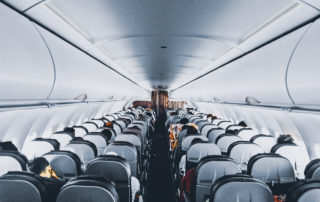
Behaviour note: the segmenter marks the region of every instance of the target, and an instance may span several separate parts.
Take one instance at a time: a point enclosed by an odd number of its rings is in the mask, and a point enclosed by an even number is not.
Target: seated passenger
[[[43,157],[38,157],[40,158],[35,158],[35,159],[28,163],[28,170],[42,177],[42,179],[46,187],[47,191],[48,199],[50,199],[50,202],[54,202],[55,201],[60,189],[66,182],[65,180],[59,179],[47,160]]]
[[[137,201],[142,202],[143,200],[140,194],[141,194],[140,191],[140,184],[139,180],[135,177],[131,175],[131,188],[132,198],[132,202]],[[110,152],[106,153],[106,155],[116,156],[118,155],[114,152]]]
[[[195,200],[195,196],[194,196],[196,188],[196,167],[197,166],[193,167],[188,170],[187,171],[185,175],[182,179],[180,183],[180,202],[181,202],[185,201],[183,193],[185,192],[186,195],[193,201]],[[184,155],[181,159],[180,163],[179,164],[179,172],[180,174],[185,173],[186,165],[186,155]],[[197,143],[204,142],[203,140],[199,138],[196,138],[192,140],[190,147],[195,144]]]
[[[72,137],[76,136],[75,135],[75,129],[70,127],[65,127],[64,129],[64,133],[65,132],[72,134]]]
[[[112,132],[108,129],[105,129],[101,131],[102,134],[107,137],[108,141],[109,144],[111,141],[112,136]]]
[[[7,142],[0,142],[0,150],[7,150],[14,151],[18,151],[17,147],[10,141],[5,141]]]
[[[243,127],[246,128],[247,126],[247,124],[243,121],[242,121],[238,123],[238,125]]]
[[[185,124],[184,125],[188,123],[190,121],[186,118],[182,118],[179,123],[181,124]]]
[[[294,143],[294,140],[291,135],[287,134],[284,134],[280,135],[277,139],[277,144],[290,143]]]

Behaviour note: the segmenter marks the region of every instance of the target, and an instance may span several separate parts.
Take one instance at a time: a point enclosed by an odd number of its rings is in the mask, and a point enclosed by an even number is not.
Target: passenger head
[[[247,124],[243,121],[242,121],[237,124],[243,127],[247,127]]]
[[[78,141],[82,141],[85,140],[81,137],[74,137],[73,140]]]
[[[195,127],[191,126],[187,129],[187,135],[196,134],[198,133],[198,131]]]
[[[35,159],[28,163],[28,169],[32,172],[36,174],[42,176],[40,177],[52,178],[50,177],[58,178],[56,174],[53,170],[48,161],[43,157],[38,157],[40,158],[35,158]]]
[[[71,127],[65,127],[64,129],[64,133],[65,132],[71,133],[74,137],[75,133],[75,129]]]
[[[112,138],[112,133],[109,129],[105,129],[101,131],[102,134],[107,137],[108,141]]]
[[[190,121],[186,118],[182,118],[179,123],[182,124],[186,124]]]
[[[198,143],[202,142],[204,141],[200,138],[194,138],[191,142],[191,143],[190,147],[195,144]]]
[[[18,151],[17,147],[10,141],[5,141],[7,142],[0,142],[0,150],[7,150],[14,151]]]
[[[238,131],[239,130],[231,130],[230,129],[226,130],[226,133],[231,134],[232,134],[236,135]]]
[[[277,142],[278,144],[289,143],[293,143],[294,141],[294,140],[291,135],[287,134],[283,134],[281,135],[277,138]]]
[[[105,125],[105,127],[109,128],[113,128],[113,123],[111,122],[106,122]]]

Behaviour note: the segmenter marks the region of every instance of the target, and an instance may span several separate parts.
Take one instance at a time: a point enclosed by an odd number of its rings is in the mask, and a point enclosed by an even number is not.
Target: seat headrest
[[[32,141],[42,141],[50,143],[54,148],[54,150],[59,150],[60,146],[60,143],[55,139],[41,138],[36,138]]]
[[[233,175],[227,175],[220,178],[214,183],[211,189],[210,198],[210,202],[217,201],[223,201],[227,202],[240,201],[250,201],[269,202],[273,202],[273,195],[270,189],[266,184],[259,180],[255,179],[250,176],[243,174],[235,174]],[[229,191],[232,190],[232,192]]]
[[[249,160],[247,173],[260,180],[266,183],[278,183],[278,184],[295,182],[295,172],[289,160],[277,154],[265,153],[263,154],[257,154],[254,156]]]
[[[120,200],[115,188],[115,184],[107,179],[97,176],[81,176],[76,178],[72,179],[68,182],[61,188],[56,201],[58,202],[81,201],[88,201],[92,202],[97,201],[102,201],[119,202]]]
[[[314,201],[318,201],[320,197],[320,182],[319,180],[315,180],[305,179],[307,180],[303,180],[299,181],[289,188],[287,194],[287,198],[286,200],[290,202],[297,202]]]
[[[307,165],[304,172],[305,176],[305,178],[310,179],[315,179],[320,180],[320,159],[315,159],[311,161],[307,164]]]
[[[32,173],[27,172],[23,172],[13,171],[15,172],[10,172],[0,177],[0,196],[2,201],[28,201],[39,202],[46,201],[46,195],[47,193],[45,185],[40,177]]]
[[[277,144],[272,147],[271,152],[272,153],[276,153],[277,150],[282,147],[287,146],[298,146],[294,143],[280,143],[282,144]]]
[[[84,144],[89,146],[93,151],[95,156],[97,156],[97,149],[95,145],[91,142],[86,140],[72,140],[68,143],[71,144]]]

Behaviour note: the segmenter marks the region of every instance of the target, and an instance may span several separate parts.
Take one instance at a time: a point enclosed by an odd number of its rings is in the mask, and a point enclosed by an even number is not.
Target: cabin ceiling
[[[294,0],[168,0],[50,0],[43,1],[31,0],[22,3],[16,0],[8,0],[6,1],[44,25],[54,30],[68,40],[82,47],[91,54],[99,52],[98,57],[105,57],[108,64],[132,78],[138,83],[148,89],[156,88],[160,86],[171,90],[191,80],[196,76],[213,68],[215,63],[228,55],[227,53],[234,53],[229,57],[238,55],[247,51],[241,45],[250,40],[257,34],[289,12],[293,12],[300,7],[314,11],[315,9],[302,1]],[[310,13],[301,17],[301,21],[303,21],[314,13]],[[269,34],[270,39],[280,32],[276,32]],[[289,28],[284,23],[282,32]],[[264,41],[259,40],[254,43],[258,45]],[[69,32],[62,28],[68,26]],[[80,41],[86,41],[86,45]],[[82,39],[78,40],[80,34]]]

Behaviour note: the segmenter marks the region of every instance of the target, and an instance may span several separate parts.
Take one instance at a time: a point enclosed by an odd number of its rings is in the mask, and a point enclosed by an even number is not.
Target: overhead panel
[[[94,0],[90,1],[84,0],[51,0],[44,3],[49,8],[97,48],[127,71],[131,73],[133,77],[142,82],[145,78],[149,79],[150,87],[160,84],[170,87],[184,83],[202,69],[207,68],[209,64],[215,61],[231,48],[236,47],[273,18],[297,2],[289,0],[235,0],[231,1],[211,0],[180,0],[176,1],[166,0],[157,1],[143,0],[118,1],[110,0]],[[140,76],[138,72],[157,68],[161,65],[161,74],[157,71]],[[182,69],[177,72],[177,66],[189,66],[194,70],[186,72]],[[178,76],[180,74],[188,74],[187,78]]]

